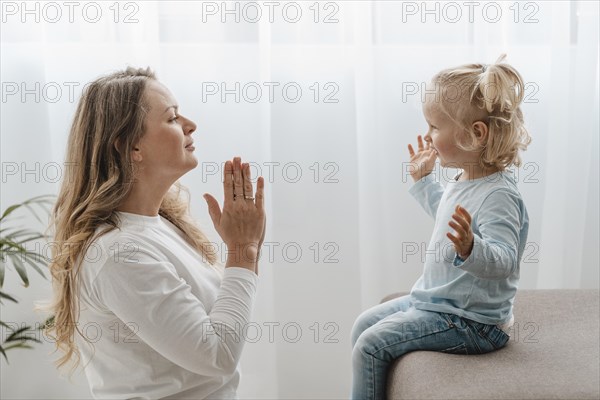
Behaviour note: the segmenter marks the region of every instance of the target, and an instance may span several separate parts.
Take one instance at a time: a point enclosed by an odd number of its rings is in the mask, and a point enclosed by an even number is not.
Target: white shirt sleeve
[[[192,372],[206,376],[225,376],[233,374],[240,359],[245,340],[242,334],[249,320],[256,291],[257,277],[255,273],[247,269],[234,267],[226,269],[216,300],[209,312],[198,298],[192,294],[190,286],[178,276],[174,267],[169,261],[159,260],[150,252],[140,248],[135,253],[135,258],[109,257],[93,282],[93,289],[99,301],[125,323],[132,323],[139,337],[164,357]]]
[[[435,181],[433,174],[429,174],[417,181],[409,188],[409,192],[419,203],[427,213],[435,219],[440,201],[444,192],[444,187],[439,182]]]

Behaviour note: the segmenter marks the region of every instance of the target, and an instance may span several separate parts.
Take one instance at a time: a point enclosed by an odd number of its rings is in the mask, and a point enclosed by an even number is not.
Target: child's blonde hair
[[[524,82],[519,72],[507,63],[501,63],[507,56],[503,53],[493,65],[469,64],[444,70],[435,75],[431,82],[436,103],[440,111],[447,115],[465,134],[457,144],[462,149],[468,151],[481,150],[479,162],[483,168],[496,168],[503,170],[512,165],[519,167],[521,163],[519,151],[527,148],[531,139],[524,125],[523,115],[520,106],[524,96]],[[473,122],[483,121],[488,128],[488,136],[483,145],[480,144],[473,128]],[[427,96],[426,102],[432,102],[431,97]]]

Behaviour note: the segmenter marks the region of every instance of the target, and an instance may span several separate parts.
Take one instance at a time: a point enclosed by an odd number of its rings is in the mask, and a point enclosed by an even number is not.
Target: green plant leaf
[[[49,266],[48,265],[49,260],[48,259],[44,254],[35,252],[36,251],[27,251],[24,255],[41,266],[45,267]]]
[[[38,206],[44,210],[47,214],[51,213],[44,207],[45,205],[52,206],[54,203],[55,198],[56,200],[56,195],[41,195],[29,199],[23,202],[24,205],[34,204]]]
[[[49,317],[48,317],[44,323],[44,324],[39,327],[38,329],[42,330],[43,329],[48,328],[54,325],[55,316],[53,315]]]
[[[21,348],[32,349],[33,347],[25,343],[15,343],[3,348],[6,350],[8,350],[12,348]]]
[[[0,222],[1,221],[17,209],[22,206],[28,206],[31,204],[36,204],[43,208],[46,212],[47,210],[42,206],[45,204],[51,205],[54,203],[52,199],[54,199],[57,197],[54,195],[41,195],[29,199],[21,203],[15,204],[7,208],[4,212],[0,218]],[[36,213],[30,209],[34,215],[39,220]]]
[[[27,253],[24,255],[24,259],[27,264],[28,264],[38,272],[43,278],[47,280],[47,278],[40,268],[36,265],[32,259],[29,258],[31,257],[27,255],[31,253]]]
[[[22,204],[16,204],[7,208],[0,218],[0,222],[1,221],[15,210],[22,206]]]
[[[34,240],[47,238],[47,236],[41,233],[32,230],[24,229],[19,231],[8,234],[3,237],[2,240],[11,242],[20,245]]]
[[[18,242],[20,244],[43,238],[46,238],[46,236],[40,233],[31,232],[33,236],[22,239]]]
[[[0,354],[1,352],[4,357],[8,365],[9,362],[4,349],[0,344]]]
[[[0,292],[0,298],[4,298],[12,301],[16,303],[18,303],[18,301],[16,299],[9,295],[1,291]],[[0,302],[1,304],[1,300]]]
[[[10,340],[6,339],[5,343],[10,341],[11,342],[19,342],[24,343],[28,342],[43,343],[38,339],[33,337],[25,336],[16,336]],[[5,348],[8,349],[9,347]]]
[[[27,326],[21,326],[23,327],[17,329],[10,334],[5,340],[5,342],[13,341],[18,340],[22,340],[20,339],[15,339],[15,337],[17,337],[21,335],[24,332],[31,329],[30,327],[26,325]]]
[[[5,323],[1,321],[0,322],[0,326],[2,326],[10,330],[12,330],[12,328],[8,325]]]
[[[24,257],[34,263],[43,270],[46,270],[48,266],[49,260],[42,254],[37,253],[33,251],[29,251],[23,255],[25,256]]]
[[[6,270],[12,262],[25,287],[29,287],[29,280],[25,263],[38,272],[44,279],[48,279],[43,271],[43,267],[47,267],[48,261],[43,254],[39,254],[26,248],[24,244],[36,240],[48,238],[47,231],[42,232],[22,227],[26,224],[18,222],[23,216],[12,214],[21,207],[26,208],[40,223],[45,224],[40,216],[42,211],[49,216],[56,196],[52,195],[42,195],[26,200],[21,203],[12,205],[5,210],[0,217],[0,289],[3,287]],[[33,329],[28,326],[14,330],[5,322],[0,321],[0,326],[8,329],[11,333],[0,346],[0,351],[8,364],[6,351],[13,348],[23,348],[32,349],[31,343],[42,343],[39,339],[24,332]],[[0,304],[3,304],[2,299],[18,303],[14,297],[0,290]],[[45,321],[43,326],[36,328],[36,331],[52,325],[55,317],[52,316]],[[7,226],[9,218],[11,226]]]
[[[26,269],[18,255],[14,254],[9,254],[14,266],[22,280],[25,287],[29,287],[29,281]]]
[[[35,233],[34,231],[30,229],[25,228],[23,229],[19,229],[12,232],[8,233],[5,234],[4,237],[8,238],[12,238],[11,239],[16,237],[21,236],[24,234],[31,233]],[[13,229],[15,228],[10,228]]]
[[[41,341],[35,337],[29,336],[24,336],[23,334],[33,329],[29,326],[24,326],[14,331],[5,339],[4,343],[11,342],[34,342],[41,343]],[[8,347],[4,348],[8,350]]]
[[[12,241],[4,239],[0,239],[0,245],[3,245],[8,247],[9,249],[12,248],[16,249],[19,253],[24,252],[26,252],[26,249],[18,244]],[[11,250],[5,249],[4,248],[3,252],[8,252]]]
[[[40,218],[35,210],[31,207],[30,203],[24,203],[23,205],[25,206],[36,219],[38,221],[42,224],[44,224],[44,223],[41,218]]]
[[[9,226],[10,227],[6,227],[1,230],[0,233],[4,233],[1,237],[3,238],[8,237],[12,237],[15,233],[19,233],[19,229],[15,230],[15,227]],[[5,222],[4,225],[8,224],[8,222]]]
[[[3,256],[1,257],[0,258],[0,288],[2,288],[4,282],[4,278],[5,274],[6,263]]]

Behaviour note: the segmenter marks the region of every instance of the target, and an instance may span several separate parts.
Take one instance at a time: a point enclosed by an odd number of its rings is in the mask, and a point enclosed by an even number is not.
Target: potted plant
[[[0,304],[4,304],[1,300],[6,300],[18,303],[16,299],[3,290],[5,273],[8,266],[12,266],[16,271],[25,287],[29,287],[29,280],[26,266],[32,268],[47,280],[42,268],[47,267],[48,261],[44,255],[27,247],[32,241],[49,238],[46,234],[33,229],[25,228],[21,225],[14,224],[14,220],[19,219],[15,215],[15,211],[19,209],[27,209],[41,224],[45,224],[36,211],[35,207],[39,207],[49,214],[55,195],[41,195],[8,207],[0,217]],[[6,351],[16,348],[32,348],[30,342],[42,342],[38,339],[26,334],[32,329],[28,325],[15,328],[0,320],[0,328],[6,329],[8,334],[0,345],[0,352],[8,362]],[[38,330],[52,323],[53,317],[49,317]]]

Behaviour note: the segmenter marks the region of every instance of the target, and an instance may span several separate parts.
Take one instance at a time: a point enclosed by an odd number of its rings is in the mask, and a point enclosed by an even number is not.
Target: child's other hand
[[[429,142],[425,148],[424,146],[422,136],[419,134],[417,138],[418,142],[418,151],[416,154],[411,144],[408,144],[408,149],[410,156],[410,171],[411,176],[415,182],[430,174],[434,167],[437,156],[436,152],[432,149]]]
[[[471,227],[471,216],[466,210],[459,205],[457,205],[454,213],[452,216],[453,220],[449,221],[449,226],[453,228],[456,232],[454,236],[451,232],[447,232],[447,237],[453,242],[456,252],[462,260],[466,260],[471,253],[474,241],[473,234]]]

